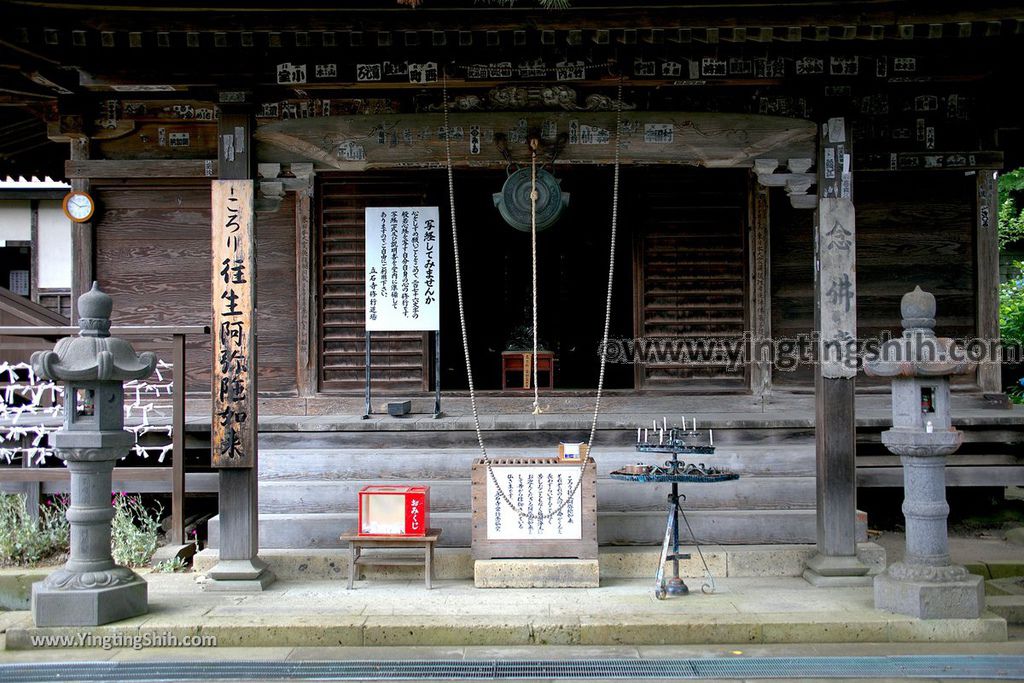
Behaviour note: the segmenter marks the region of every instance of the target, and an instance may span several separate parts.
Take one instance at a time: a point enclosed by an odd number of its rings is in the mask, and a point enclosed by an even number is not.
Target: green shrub
[[[0,494],[0,565],[31,565],[68,551],[70,530],[66,515],[69,500],[63,495],[52,498],[41,508],[38,522],[32,519],[27,510],[25,497],[19,494]]]
[[[1013,266],[1020,274],[1000,286],[1000,336],[1003,341],[1009,343],[1024,343],[1024,261],[1015,261]]]
[[[111,538],[113,559],[120,565],[131,567],[147,566],[158,546],[158,531],[160,527],[160,505],[154,512],[147,509],[139,496],[129,496],[122,492],[114,495],[113,502],[115,513],[112,522],[112,533]]]
[[[184,572],[188,570],[188,564],[179,557],[175,556],[175,557],[164,560],[156,564],[153,568],[155,572],[171,573],[178,572]]]

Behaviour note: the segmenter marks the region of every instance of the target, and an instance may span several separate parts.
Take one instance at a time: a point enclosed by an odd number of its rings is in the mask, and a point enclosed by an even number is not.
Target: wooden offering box
[[[425,536],[429,528],[429,486],[419,486],[371,485],[364,487],[359,491],[358,520],[358,536]]]
[[[596,468],[593,458],[587,458],[586,463],[563,461],[557,458],[508,458],[493,460],[494,480],[489,475],[486,464],[481,460],[475,460],[472,469],[472,555],[475,560],[511,558],[562,558],[597,559]],[[524,518],[515,513],[517,508],[531,516]],[[582,485],[576,485],[582,473]]]

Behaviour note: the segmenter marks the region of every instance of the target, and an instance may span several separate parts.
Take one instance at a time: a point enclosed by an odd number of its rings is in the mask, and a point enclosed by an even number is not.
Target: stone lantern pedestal
[[[111,522],[114,512],[111,501],[112,470],[117,459],[125,455],[134,442],[133,435],[123,429],[123,380],[148,378],[157,364],[153,353],[136,354],[129,343],[109,335],[112,300],[95,286],[78,300],[80,336],[60,340],[54,350],[32,354],[33,369],[39,376],[64,383],[64,427],[53,436],[53,445],[70,470],[71,494],[67,518],[70,524],[70,557],[65,566],[32,587],[32,613],[36,626],[95,626],[147,613],[147,583],[130,569],[115,564],[111,554]]]
[[[866,360],[864,367],[867,375],[892,378],[893,428],[882,433],[882,442],[890,452],[900,456],[904,474],[904,502],[902,507],[906,525],[906,551],[904,560],[893,564],[874,579],[874,600],[877,608],[925,619],[950,618],[979,618],[984,608],[984,587],[982,577],[969,574],[964,567],[950,564],[947,522],[949,508],[945,496],[945,459],[959,448],[963,435],[951,426],[950,411],[949,376],[973,371],[973,365],[962,360],[951,340],[936,337],[934,333],[935,298],[918,288],[904,296],[901,305],[904,335],[883,345],[877,358]]]

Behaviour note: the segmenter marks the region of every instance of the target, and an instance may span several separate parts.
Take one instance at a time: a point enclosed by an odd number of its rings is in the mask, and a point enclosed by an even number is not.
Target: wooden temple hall
[[[888,383],[859,373],[847,342],[901,334],[901,296],[918,285],[937,298],[937,334],[962,339],[998,339],[997,173],[1024,165],[1020,113],[1013,95],[1024,38],[1024,3],[875,0],[860,2],[709,2],[572,0],[564,10],[525,0],[513,4],[432,0],[336,2],[54,2],[0,2],[0,174],[61,177],[94,202],[94,213],[72,227],[74,296],[97,282],[114,299],[114,325],[211,326],[213,334],[187,337],[186,503],[220,496],[209,539],[243,558],[256,548],[338,548],[338,535],[354,526],[358,488],[381,481],[432,485],[433,519],[445,532],[441,545],[470,545],[470,465],[480,455],[471,402],[492,458],[548,454],[562,441],[587,441],[599,384],[606,309],[609,341],[593,454],[597,462],[598,540],[605,545],[659,544],[664,533],[664,492],[608,479],[610,470],[638,461],[636,428],[686,416],[713,430],[721,465],[742,475],[729,484],[687,488],[689,519],[699,540],[720,543],[815,543],[823,556],[850,557],[867,530],[856,496],[901,495],[902,470],[878,437],[891,423]],[[966,436],[946,475],[948,486],[974,489],[1024,484],[1020,414],[1005,400],[1002,365],[994,360],[953,382],[953,422]],[[393,242],[370,235],[381,207],[437,209],[430,237],[432,277],[437,319],[431,326],[366,330],[371,306],[400,309],[410,294],[393,281],[367,283],[367,259],[401,259]],[[235,341],[248,352],[246,422],[215,418],[214,403],[244,398],[226,387],[222,324],[237,304],[250,325]],[[252,223],[254,235],[224,251],[223,231]],[[832,362],[814,363],[818,337],[844,349]],[[390,417],[387,405],[406,401],[412,412]],[[241,440],[223,447],[233,423]]]

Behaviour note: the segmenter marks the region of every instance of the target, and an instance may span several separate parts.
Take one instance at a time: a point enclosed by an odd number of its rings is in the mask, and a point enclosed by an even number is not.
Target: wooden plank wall
[[[366,206],[413,206],[424,205],[427,194],[423,173],[360,173],[322,174],[319,193],[321,226],[320,235],[320,388],[329,391],[363,391],[365,386],[365,210]],[[371,366],[373,390],[387,396],[400,392],[425,390],[427,373],[425,332],[375,332],[371,339]]]
[[[102,288],[114,298],[114,324],[163,325],[211,324],[210,182],[177,182],[173,185],[127,181],[93,188],[98,204],[96,226],[96,274]],[[296,365],[295,256],[294,197],[289,194],[277,212],[257,214],[257,291],[260,376],[259,392],[294,395]],[[188,392],[209,392],[211,361],[209,337],[188,342]]]
[[[646,170],[632,179],[643,202],[635,207],[636,249],[640,312],[637,336],[696,341],[704,339],[739,339],[747,326],[746,305],[746,255],[745,244],[747,205],[746,173],[728,170],[664,169]],[[680,386],[741,389],[746,387],[744,367],[731,368],[694,359],[684,364],[647,366],[637,378],[640,388],[671,388]]]
[[[865,339],[887,330],[897,336],[901,331],[899,306],[902,295],[917,285],[937,296],[938,335],[964,338],[975,334],[974,179],[959,172],[917,172],[857,174],[854,186],[854,202],[857,214],[858,336]],[[811,211],[793,209],[780,192],[779,200],[771,203],[772,330],[776,341],[808,333],[813,327],[813,215]],[[803,365],[793,372],[774,371],[773,379],[776,387],[813,386],[811,367]],[[859,375],[858,386],[884,385],[883,381]],[[972,375],[954,380],[968,385],[974,382]]]

